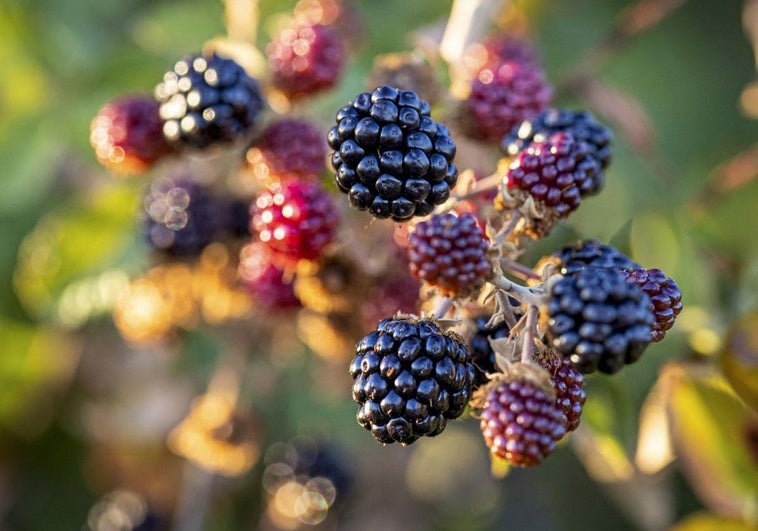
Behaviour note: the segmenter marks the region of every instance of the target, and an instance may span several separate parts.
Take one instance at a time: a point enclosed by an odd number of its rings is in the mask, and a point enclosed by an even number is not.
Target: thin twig
[[[540,280],[542,277],[531,268],[515,261],[504,258],[500,260],[501,267],[505,270],[525,280]]]
[[[525,304],[539,307],[544,301],[544,292],[539,288],[528,288],[514,283],[508,279],[503,275],[495,275],[487,281],[504,292],[512,296],[516,299]]]
[[[538,311],[538,306],[530,305],[527,310],[525,330],[523,335],[521,357],[521,363],[529,363],[533,361],[534,347],[534,341],[536,333],[536,326]]]
[[[517,211],[512,211],[509,219],[506,225],[500,229],[494,238],[493,247],[501,247],[507,240],[510,235],[517,225],[523,215]]]

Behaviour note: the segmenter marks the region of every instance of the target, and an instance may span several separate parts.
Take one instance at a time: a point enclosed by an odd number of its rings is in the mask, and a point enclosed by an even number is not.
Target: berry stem
[[[515,210],[511,212],[511,215],[508,221],[497,233],[494,238],[493,246],[496,248],[502,247],[504,243],[508,240],[508,238],[517,225],[523,215],[519,212]]]
[[[538,307],[533,305],[529,305],[526,316],[526,324],[523,337],[521,356],[521,363],[529,363],[533,362],[534,346],[534,340],[536,333],[536,327],[538,311]]]
[[[488,280],[488,282],[502,291],[512,296],[519,301],[528,305],[538,307],[544,303],[544,292],[540,287],[529,288],[514,283],[501,274],[497,274]]]
[[[442,319],[447,313],[453,305],[454,302],[452,298],[448,297],[444,297],[438,304],[432,316],[436,319]]]
[[[507,271],[516,275],[525,280],[537,280],[541,279],[541,276],[537,274],[534,270],[516,261],[505,259],[504,258],[500,260],[501,266]]]
[[[457,201],[467,200],[475,198],[478,195],[499,188],[503,177],[496,173],[486,177],[475,183],[473,185],[465,194],[451,196]]]

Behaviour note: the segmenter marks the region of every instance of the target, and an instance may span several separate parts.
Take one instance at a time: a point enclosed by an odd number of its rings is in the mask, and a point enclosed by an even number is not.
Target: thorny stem
[[[538,280],[543,278],[531,268],[515,261],[502,258],[500,261],[501,267],[511,273],[520,277],[525,280]]]
[[[540,307],[544,302],[544,292],[540,287],[528,288],[514,283],[502,275],[495,275],[487,281],[497,288],[529,306],[533,306]]]
[[[529,305],[526,316],[526,323],[523,338],[521,356],[521,363],[529,363],[533,361],[534,345],[534,341],[536,333],[536,326],[538,311],[538,307],[533,305]]]

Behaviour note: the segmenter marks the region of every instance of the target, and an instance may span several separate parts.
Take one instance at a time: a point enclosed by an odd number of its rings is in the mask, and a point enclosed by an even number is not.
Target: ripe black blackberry
[[[624,365],[636,362],[650,341],[653,316],[649,308],[650,300],[642,289],[625,281],[621,272],[613,269],[587,268],[558,280],[550,289],[547,309],[549,318],[548,324],[551,346],[561,354],[569,358],[584,373],[598,371],[611,374],[618,372]]]
[[[556,449],[556,444],[565,434],[566,418],[556,401],[550,385],[550,381],[543,368],[516,364],[499,380],[495,380],[483,389],[484,397],[481,414],[480,428],[486,445],[492,454],[515,466],[533,466],[539,464]]]
[[[450,296],[471,297],[477,295],[491,271],[491,265],[487,256],[489,243],[480,230],[477,219],[473,214],[467,213],[457,216],[451,212],[417,223],[415,230],[408,235],[408,250],[409,270],[412,276],[438,288],[443,295]]]
[[[560,272],[565,275],[570,275],[580,270],[590,267],[612,269],[633,269],[642,267],[630,258],[612,246],[603,244],[595,239],[581,241],[575,244],[562,247],[552,254],[560,263]]]
[[[198,55],[188,56],[177,62],[155,89],[155,96],[160,105],[159,113],[163,123],[163,134],[170,145],[203,149],[217,143],[236,140],[246,133],[254,124],[263,106],[263,102],[258,82],[247,74],[241,66],[231,59],[222,58],[215,53],[209,56]]]
[[[541,366],[547,370],[551,377],[556,396],[556,402],[566,417],[566,432],[574,431],[578,427],[586,398],[586,393],[584,389],[585,378],[576,368],[570,360],[549,349],[542,349],[535,356],[535,360]]]
[[[357,415],[358,423],[371,432],[378,442],[409,445],[422,436],[433,437],[442,432],[448,419],[455,419],[462,414],[470,398],[475,378],[475,370],[468,352],[461,339],[453,333],[441,331],[434,321],[426,318],[418,319],[408,316],[399,316],[382,320],[375,330],[359,341],[349,371],[354,380],[353,398],[360,406]]]
[[[488,339],[496,339],[507,338],[510,333],[510,329],[505,320],[491,328],[486,325],[491,316],[486,315],[477,317],[475,324],[477,329],[475,333],[469,341],[471,357],[476,370],[476,379],[475,386],[479,387],[489,382],[488,374],[492,374],[498,372],[495,353],[490,344]]]
[[[143,201],[144,217],[144,229],[148,242],[155,250],[177,256],[196,256],[224,229],[217,212],[217,203],[208,190],[199,183],[183,178],[172,179],[165,178],[154,181]]]
[[[594,176],[594,180],[586,184],[582,191],[582,195],[591,195],[599,191],[604,181],[604,174],[602,170],[608,167],[611,157],[611,144],[613,136],[610,130],[595,120],[594,116],[587,111],[574,111],[562,109],[549,109],[516,125],[503,139],[501,143],[501,150],[508,156],[515,156],[534,142],[543,142],[552,134],[559,132],[568,132],[577,139],[588,143],[590,155],[599,163],[600,169]]]
[[[401,90],[388,86],[380,86],[371,93],[362,93],[336,114],[337,125],[331,128],[327,137],[329,145],[334,150],[331,159],[339,189],[347,194],[351,205],[360,210],[367,210],[375,217],[403,221],[415,216],[425,216],[431,213],[435,206],[445,202],[457,180],[457,167],[452,163],[456,147],[446,127],[435,122],[430,116],[430,105],[414,92]]]
[[[676,282],[659,269],[652,269],[637,268],[621,271],[627,281],[640,287],[648,296],[650,300],[650,309],[654,316],[655,321],[651,331],[651,342],[659,342],[665,337],[665,333],[673,326],[676,317],[682,309],[682,295]]]

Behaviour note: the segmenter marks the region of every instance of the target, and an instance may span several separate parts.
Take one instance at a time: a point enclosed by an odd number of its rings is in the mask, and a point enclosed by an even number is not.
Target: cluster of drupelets
[[[165,262],[134,282],[116,309],[116,322],[125,339],[151,342],[195,321],[198,311],[211,322],[297,308],[300,337],[317,352],[333,359],[355,354],[350,367],[358,422],[380,442],[405,444],[443,432],[447,421],[469,412],[479,417],[485,442],[493,455],[519,467],[540,463],[579,422],[585,397],[583,372],[613,373],[638,359],[649,342],[660,341],[682,307],[677,284],[658,269],[645,269],[616,249],[592,240],[561,248],[532,268],[518,261],[529,242],[543,237],[604,186],[613,135],[588,112],[551,109],[552,92],[534,49],[525,40],[494,35],[472,45],[451,68],[450,98],[440,105],[441,88],[431,63],[416,53],[378,58],[368,88],[340,109],[331,128],[321,128],[299,113],[308,98],[339,83],[357,15],[334,0],[301,0],[288,27],[267,46],[268,76],[254,80],[236,61],[215,52],[180,59],[157,86],[154,97],[125,97],[104,105],[93,122],[91,139],[99,161],[112,169],[129,173],[166,170],[196,153],[232,155],[239,188],[231,191],[225,181],[208,184],[186,174],[155,177],[145,198],[142,218],[146,239]],[[489,176],[456,165],[455,136],[502,156]],[[398,222],[393,229],[346,210],[348,204],[373,216]],[[289,112],[270,113],[265,102],[285,98]],[[197,281],[198,271],[213,279],[214,291]],[[334,172],[329,184],[321,181],[328,160]],[[347,196],[340,203],[335,188]]]

